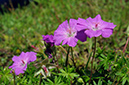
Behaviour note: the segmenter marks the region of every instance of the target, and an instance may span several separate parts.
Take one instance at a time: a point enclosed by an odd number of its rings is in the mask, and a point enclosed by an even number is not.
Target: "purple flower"
[[[49,44],[51,45],[49,46],[53,46],[54,45],[53,36],[54,35],[42,35],[43,39],[42,40]]]
[[[78,32],[76,28],[77,24],[77,20],[73,19],[70,19],[69,21],[69,25],[67,20],[65,21],[61,24],[59,26],[55,32],[54,33],[54,37],[55,45],[60,45],[61,41],[63,46],[65,44],[66,44],[72,47],[76,46],[78,39],[83,42],[86,41],[86,36],[83,31],[79,32]],[[81,38],[79,37],[77,36],[81,36]]]
[[[53,56],[49,53],[48,55],[50,56],[48,56],[50,60]]]
[[[21,73],[24,73],[25,69],[26,71],[27,65],[28,64],[31,62],[35,61],[36,59],[36,54],[38,53],[32,52],[27,52],[25,53],[23,52],[19,55],[21,56],[15,56],[11,59],[14,61],[13,65],[8,68],[12,68],[13,71],[14,69],[15,74],[18,75]]]
[[[80,30],[84,30],[85,28],[85,32],[86,34],[89,38],[96,37],[97,37],[101,35],[105,38],[111,37],[109,36],[112,35],[113,31],[113,29],[117,26],[112,23],[106,22],[102,20],[100,15],[99,14],[94,18],[93,19],[90,17],[86,19],[87,20],[79,18],[78,21],[78,25],[77,29]]]

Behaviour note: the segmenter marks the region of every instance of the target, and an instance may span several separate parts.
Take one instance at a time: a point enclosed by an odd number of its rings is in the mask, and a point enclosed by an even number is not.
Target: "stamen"
[[[44,67],[43,68],[46,73],[48,73],[47,69],[48,68]]]
[[[69,32],[67,34],[68,37],[73,37],[75,33],[73,29],[69,28],[65,31]]]
[[[68,31],[66,32],[69,32],[69,34],[73,33],[71,32],[71,28],[66,30]]]
[[[21,60],[24,65],[26,63],[22,60]]]
[[[98,26],[98,24],[95,24],[95,28],[99,27]]]

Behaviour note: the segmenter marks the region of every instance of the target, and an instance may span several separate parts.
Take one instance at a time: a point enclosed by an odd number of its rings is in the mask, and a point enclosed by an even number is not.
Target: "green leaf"
[[[99,79],[98,84],[98,85],[102,85],[102,83],[101,79]]]
[[[79,77],[77,81],[81,83],[84,83],[83,79],[80,77],[80,79]]]
[[[124,78],[122,82],[122,85],[126,85],[125,84],[127,80]]]
[[[95,81],[92,82],[94,83],[92,84],[97,85]]]
[[[43,78],[46,78],[46,76],[43,70],[44,69],[40,69],[39,71],[34,74],[34,76],[36,76],[41,74],[45,77]]]

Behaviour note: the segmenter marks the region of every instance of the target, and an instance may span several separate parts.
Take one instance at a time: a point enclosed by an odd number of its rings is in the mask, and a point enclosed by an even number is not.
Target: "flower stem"
[[[115,84],[118,85],[120,81],[121,81],[124,76],[120,78],[120,80]]]
[[[93,61],[95,56],[96,48],[96,37],[94,38],[95,40],[94,39],[95,43],[94,41],[95,44],[94,48],[93,57],[91,63],[91,72],[90,76],[89,85],[90,85],[92,75],[93,71]]]
[[[41,85],[42,78],[42,74],[40,72],[40,76],[39,85]]]
[[[68,47],[66,59],[66,68],[68,64],[68,59],[69,51],[70,47]]]
[[[14,80],[14,85],[16,85],[15,79],[15,75],[14,71],[12,71]]]
[[[91,54],[93,53],[89,53],[89,56],[85,69],[87,69],[89,61],[90,61],[91,57]]]
[[[76,67],[76,65],[74,61],[73,49],[71,46],[71,51],[72,59],[75,69]]]
[[[129,39],[129,36],[124,47],[123,52],[124,53],[128,43]]]

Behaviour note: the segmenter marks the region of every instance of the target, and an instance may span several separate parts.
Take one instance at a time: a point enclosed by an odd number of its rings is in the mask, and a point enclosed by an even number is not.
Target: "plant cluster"
[[[127,11],[129,2],[126,0],[117,1],[113,0],[98,0],[94,1],[90,0],[48,0],[34,0],[39,4],[37,5],[33,2],[27,7],[23,7],[22,10],[19,8],[15,10],[11,10],[10,13],[6,13],[0,16],[1,21],[0,26],[0,33],[2,34],[0,37],[0,61],[1,59],[0,68],[0,84],[3,85],[49,85],[129,85],[129,50],[128,46],[129,36],[128,16],[129,12]],[[96,16],[95,18],[90,18]],[[82,17],[84,18],[77,18]]]
[[[111,53],[107,52],[105,56],[103,53],[105,50],[105,48],[102,49],[96,45],[97,43],[97,39],[101,34],[103,38],[107,38],[111,36],[113,32],[113,29],[117,26],[112,23],[108,22],[102,20],[100,15],[99,14],[94,18],[90,17],[86,19],[78,18],[78,20],[74,19],[70,19],[68,24],[67,20],[62,23],[58,26],[57,30],[55,30],[54,35],[42,35],[43,39],[42,40],[44,41],[42,46],[39,48],[32,46],[35,50],[35,52],[25,52],[27,53],[22,52],[19,56],[15,56],[11,59],[14,61],[13,65],[8,68],[12,68],[11,73],[13,73],[14,83],[15,85],[17,80],[15,77],[17,75],[22,75],[19,73],[22,73],[24,78],[24,70],[26,73],[27,67],[27,65],[31,63],[30,62],[34,62],[33,64],[37,69],[33,72],[32,71],[33,75],[32,77],[39,77],[39,80],[36,81],[39,82],[39,85],[45,84],[46,85],[76,85],[81,84],[86,85],[95,84],[93,85],[99,84],[97,85],[107,84],[112,85],[120,83],[124,84],[128,82],[128,63],[124,56],[124,52],[125,48],[120,54]],[[94,46],[93,51],[87,53],[88,57],[89,58],[85,60],[81,53],[80,52],[76,52],[78,54],[75,54],[75,49],[74,49],[77,45],[78,40],[79,40],[83,43],[88,39],[86,38],[91,38],[93,37],[94,39]],[[36,59],[36,55],[39,56],[45,55],[44,56],[43,58],[39,58],[36,63],[35,61]],[[29,68],[27,72],[30,72],[31,68]],[[124,65],[121,63],[127,63],[123,66],[120,65]],[[28,81],[32,82],[32,79]],[[63,52],[60,50],[62,48]],[[26,74],[26,76],[30,76],[28,75]],[[114,73],[114,76],[110,76],[113,75]],[[67,46],[62,46],[65,45]],[[97,53],[95,52],[98,51]],[[117,70],[120,69],[119,71]]]

